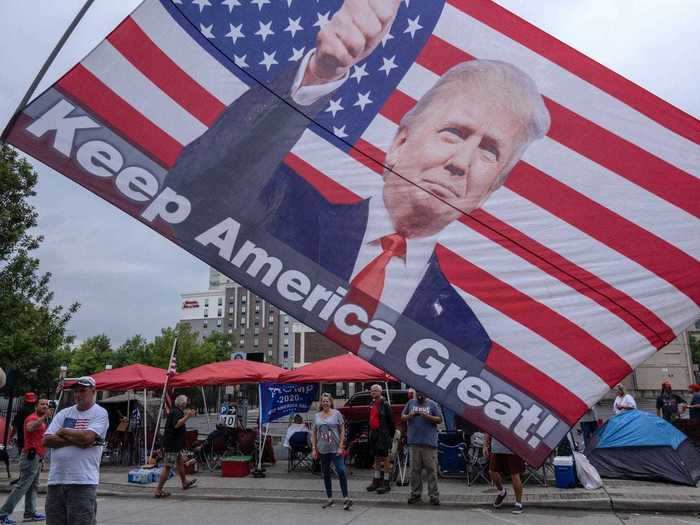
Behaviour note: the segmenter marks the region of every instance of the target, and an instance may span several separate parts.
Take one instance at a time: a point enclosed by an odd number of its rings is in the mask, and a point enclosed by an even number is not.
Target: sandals
[[[187,490],[195,486],[196,485],[198,480],[197,479],[193,479],[189,481],[182,487],[183,490]]]
[[[171,493],[166,491],[161,491],[154,494],[154,498],[166,498],[171,496]]]

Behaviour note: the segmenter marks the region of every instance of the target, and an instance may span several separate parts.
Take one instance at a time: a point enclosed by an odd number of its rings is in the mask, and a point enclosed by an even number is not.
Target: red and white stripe
[[[381,163],[402,116],[454,64],[477,57],[512,62],[532,76],[540,88],[553,119],[548,137],[531,145],[506,182],[482,208],[449,227],[441,237],[438,254],[444,273],[477,315],[495,343],[487,363],[493,371],[527,391],[572,422],[609,388],[698,317],[700,300],[700,122],[486,0],[449,0],[428,44],[348,157],[308,130],[285,161],[333,202],[350,202],[376,194],[381,186]],[[203,133],[228,105],[248,88],[190,38],[157,1],[148,0],[111,34],[106,41],[59,82],[59,87],[167,168],[173,165],[182,147]]]

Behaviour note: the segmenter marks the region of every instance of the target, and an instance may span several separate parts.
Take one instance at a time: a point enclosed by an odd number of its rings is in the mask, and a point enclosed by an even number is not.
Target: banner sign
[[[284,383],[280,384],[268,383],[260,383],[260,414],[261,424],[265,424],[278,419],[292,414],[308,412],[313,402],[318,396],[318,384],[300,384]]]
[[[579,417],[624,377],[698,318],[700,297],[700,122],[487,0],[206,2],[146,0],[82,61],[25,109],[9,134],[9,142],[88,188],[299,320],[473,422],[534,465],[540,464]]]

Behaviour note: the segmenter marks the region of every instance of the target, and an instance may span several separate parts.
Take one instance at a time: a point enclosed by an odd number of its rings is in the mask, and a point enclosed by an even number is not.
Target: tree
[[[106,365],[112,364],[114,356],[109,337],[103,334],[86,339],[72,353],[70,357],[70,362],[68,366],[69,374],[74,377],[88,375],[105,370]]]
[[[700,338],[693,335],[689,335],[689,344],[691,352],[692,360],[694,364],[700,364]]]
[[[30,254],[40,245],[42,238],[31,233],[37,222],[37,213],[27,199],[35,195],[34,188],[38,179],[30,164],[20,158],[15,150],[4,144],[0,144],[0,363],[6,367],[13,367],[16,372],[16,383],[19,391],[30,388],[49,393],[58,376],[58,368],[65,357],[65,348],[73,339],[66,334],[66,325],[79,306],[76,302],[67,308],[52,304],[54,294],[49,290],[50,273],[39,274],[39,260]]]
[[[136,335],[125,341],[114,353],[112,363],[115,368],[137,363],[152,365],[153,361],[152,349],[148,342],[140,335]]]
[[[203,345],[197,339],[197,334],[191,330],[190,326],[185,324],[179,324],[174,328],[165,328],[161,330],[161,334],[155,338],[151,345],[152,365],[167,369],[169,365],[169,361],[175,337],[178,337],[177,352],[177,369],[179,373],[190,369],[213,361],[214,357],[211,345]]]

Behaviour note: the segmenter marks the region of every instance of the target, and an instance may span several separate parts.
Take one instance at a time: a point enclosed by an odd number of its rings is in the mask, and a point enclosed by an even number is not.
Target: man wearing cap
[[[78,379],[72,387],[76,404],[60,411],[54,418],[45,434],[44,445],[52,450],[46,504],[47,525],[92,525],[96,523],[96,490],[99,483],[99,470],[104,440],[108,429],[108,415],[105,409],[95,403],[95,381],[92,377],[86,376]]]
[[[12,525],[16,523],[10,516],[19,501],[24,497],[25,501],[24,522],[45,520],[45,515],[36,511],[36,503],[38,482],[45,453],[45,449],[42,442],[47,425],[47,421],[51,416],[52,412],[49,408],[48,400],[42,399],[36,403],[36,410],[26,418],[23,424],[23,446],[21,450],[19,467],[20,471],[20,477],[12,492],[0,509],[0,524]]]

